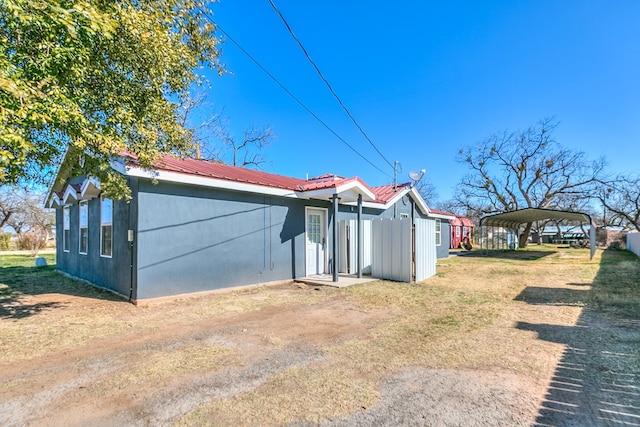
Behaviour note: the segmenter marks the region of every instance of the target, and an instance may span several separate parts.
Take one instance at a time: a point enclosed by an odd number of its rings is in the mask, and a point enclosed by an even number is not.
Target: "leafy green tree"
[[[559,145],[553,138],[553,131],[557,124],[553,119],[546,119],[523,131],[500,133],[489,137],[472,146],[460,150],[458,160],[469,167],[470,171],[457,186],[456,201],[468,211],[484,214],[513,211],[524,208],[540,208],[570,210],[579,210],[589,199],[584,197],[584,191],[599,180],[603,173],[604,159],[590,161],[584,152],[571,150]],[[529,222],[521,236],[520,247],[525,246],[533,224]]]
[[[204,65],[222,73],[219,61],[219,41],[215,36],[215,27],[210,20],[210,12],[202,0],[3,0],[0,4],[0,184],[14,183],[22,179],[46,181],[65,152],[74,173],[99,177],[109,196],[129,196],[123,178],[108,168],[113,155],[127,151],[136,154],[142,166],[149,167],[161,153],[186,154],[190,148],[190,133],[180,122],[176,107],[192,85],[203,82],[203,77],[196,72]]]

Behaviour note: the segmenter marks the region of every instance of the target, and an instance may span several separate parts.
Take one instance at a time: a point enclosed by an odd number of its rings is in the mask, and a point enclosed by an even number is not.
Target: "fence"
[[[632,233],[628,233],[626,239],[627,237],[627,249],[635,254],[640,257],[640,232],[636,232]]]
[[[399,219],[387,219],[363,220],[363,274],[370,274],[376,278],[407,282],[419,282],[436,274],[437,255],[435,241],[435,221],[430,219],[415,219],[415,229],[412,229],[411,219],[405,218]],[[339,225],[339,261],[338,268],[340,273],[357,274],[357,220],[340,220]]]
[[[415,219],[415,229],[412,228],[411,219],[406,219],[384,219],[372,221],[372,276],[378,278],[406,282],[421,281],[435,275],[437,259],[435,241],[435,221],[430,219]]]
[[[357,247],[358,243],[357,236],[357,220],[341,220],[339,223],[339,240],[340,244],[339,255],[339,273],[357,274]],[[371,274],[371,267],[372,249],[371,245],[372,225],[372,220],[363,220],[363,274]]]
[[[415,281],[419,282],[428,278],[436,274],[437,252],[435,234],[435,221],[427,219],[415,219]]]

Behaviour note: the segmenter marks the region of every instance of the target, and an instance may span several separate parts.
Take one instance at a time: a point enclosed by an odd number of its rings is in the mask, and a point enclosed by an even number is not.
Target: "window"
[[[435,232],[436,246],[440,246],[441,244],[441,221],[440,219],[436,219],[435,222]]]
[[[467,236],[467,228],[468,227],[464,226],[462,228],[462,236],[464,236],[462,237]]]
[[[63,209],[63,252],[70,252],[70,210],[69,206],[64,206]]]
[[[461,227],[459,226],[454,227],[456,228],[456,237],[460,237]]]
[[[79,206],[79,254],[87,254],[88,248],[88,201],[80,201]]]
[[[318,244],[322,243],[321,221],[321,217],[319,214],[311,213],[308,214],[307,235],[308,243],[313,244]]]
[[[113,204],[111,199],[101,197],[101,256],[106,257],[112,257],[113,228],[112,224],[113,212]]]

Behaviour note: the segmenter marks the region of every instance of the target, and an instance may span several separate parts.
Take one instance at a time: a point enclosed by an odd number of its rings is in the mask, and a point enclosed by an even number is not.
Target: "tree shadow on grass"
[[[563,305],[581,304],[585,306],[575,326],[519,322],[516,327],[523,330],[536,332],[541,340],[564,344],[566,348],[557,366],[535,422],[534,427],[551,426],[640,426],[640,284],[636,281],[640,270],[640,261],[620,252],[604,251],[598,274],[590,289],[575,290],[551,288],[528,287],[515,299],[532,304]]]
[[[56,272],[54,266],[44,267],[8,267],[0,268],[0,319],[20,319],[35,315],[43,311],[63,307],[69,303],[58,295],[66,295],[113,301],[125,301],[121,298],[111,293],[89,285],[82,281],[73,279]]]

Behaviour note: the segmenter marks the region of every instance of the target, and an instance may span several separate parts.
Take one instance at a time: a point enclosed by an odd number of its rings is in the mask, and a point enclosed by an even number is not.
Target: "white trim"
[[[430,209],[429,209],[427,204],[422,197],[419,192],[415,187],[416,186],[412,186],[409,191],[411,194],[419,209],[423,214],[428,216],[432,216]]]
[[[84,255],[88,255],[88,244],[89,222],[89,207],[88,200],[80,200],[78,204],[78,253]],[[81,252],[82,240],[82,214],[81,212],[83,204],[86,206],[87,212],[87,222],[86,226],[87,232],[87,247],[85,252]]]
[[[408,194],[414,201],[422,213],[430,217],[440,217],[440,215],[436,215],[431,213],[423,199],[417,191],[413,188],[405,187],[397,193],[394,197],[384,204],[373,202],[363,202],[362,204],[363,208],[369,208],[381,210],[386,210],[392,207],[396,203],[400,201],[403,196]],[[357,202],[348,202],[342,204],[350,206],[357,206]],[[455,217],[446,217],[446,219],[453,218]]]
[[[400,200],[403,196],[409,192],[407,188],[405,187],[395,196],[391,200],[384,204],[374,202],[370,201],[369,202],[363,201],[361,206],[364,208],[369,208],[381,210],[386,210],[393,206],[393,204]],[[346,202],[345,205],[352,206],[357,206],[357,202]]]
[[[58,208],[63,206],[64,204],[57,194],[58,193],[54,193],[52,197],[49,200],[48,207],[51,208]]]
[[[362,194],[364,200],[375,201],[375,194],[359,181],[355,179],[351,181],[337,186],[304,191],[299,193],[304,194],[305,198],[311,198],[324,200],[334,194],[338,194],[339,195],[355,189],[354,194],[356,195],[355,199],[357,200],[357,195]]]
[[[68,185],[67,185],[63,194],[63,196],[62,201],[64,205],[69,204],[68,198],[70,197],[73,199],[71,203],[76,203],[79,199],[79,195],[76,189],[70,184]]]
[[[438,239],[436,238],[436,247],[441,246],[442,246],[442,223],[440,218],[436,218],[435,220],[434,233],[437,238],[439,235],[439,242],[437,241]]]
[[[456,218],[454,216],[439,214],[432,212],[429,213],[431,214],[427,215],[431,218],[435,218],[449,220],[449,221]]]
[[[69,152],[70,147],[68,144],[65,148],[64,153],[59,164],[57,166],[56,171],[51,182],[49,184],[45,201],[45,207],[46,205],[46,201],[50,199],[53,192],[53,188],[57,182],[58,176]]]
[[[80,193],[80,198],[85,199],[90,199],[98,197],[100,193],[101,188],[100,181],[95,178],[91,177],[84,180],[81,186]],[[91,189],[93,186],[93,190],[87,196],[87,194]]]
[[[304,268],[305,274],[304,278],[308,276],[307,267],[307,232],[308,226],[307,222],[308,218],[308,211],[311,210],[322,211],[324,220],[324,231],[325,243],[324,248],[323,271],[327,272],[328,270],[329,227],[328,214],[328,208],[309,206],[305,206],[305,215],[304,250]]]
[[[126,167],[125,160],[121,157],[117,157],[117,156],[111,159],[109,163],[111,168],[115,170],[115,171],[125,175],[127,174],[128,167]]]
[[[63,252],[67,252],[68,253],[70,252],[70,228],[71,230],[70,221],[70,207],[68,206],[63,206],[63,213],[62,211],[63,219],[63,234],[62,238],[63,248]],[[69,237],[67,240],[66,234],[66,230],[69,230]],[[65,212],[67,213],[68,221],[65,221]],[[68,242],[68,247],[69,249],[65,249],[65,246]],[[68,223],[68,228],[65,228],[66,225],[65,222]]]
[[[324,199],[336,193],[340,194],[355,189],[357,194],[362,194],[364,199],[375,200],[375,194],[359,181],[355,180],[345,183],[336,187],[332,187],[305,191],[297,191],[288,189],[276,188],[264,185],[225,180],[211,177],[165,171],[149,170],[134,166],[127,167],[126,175],[136,177],[151,179],[156,179],[162,181],[216,188],[227,190],[260,194],[300,199]]]
[[[114,238],[113,215],[113,200],[100,195],[100,247],[99,249],[100,257],[105,258],[112,258],[113,256],[114,244],[113,246]],[[103,225],[111,225],[111,255],[103,255]],[[111,200],[111,220],[107,223],[103,223],[102,213],[102,204],[104,199]]]
[[[277,196],[303,199],[306,197],[301,197],[302,192],[297,192],[287,189],[280,189],[261,185],[230,181],[210,177],[190,175],[165,171],[151,171],[137,167],[127,167],[127,175],[130,176],[187,184],[224,189],[229,190]]]

